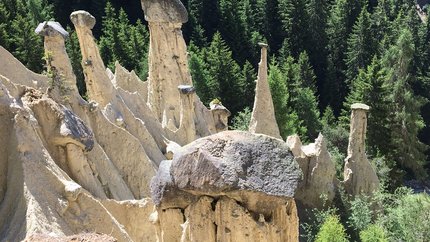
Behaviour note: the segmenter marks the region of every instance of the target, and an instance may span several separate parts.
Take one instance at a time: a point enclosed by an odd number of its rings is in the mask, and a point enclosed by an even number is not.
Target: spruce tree
[[[114,70],[116,60],[124,67],[129,70],[134,70],[143,81],[147,79],[148,65],[148,60],[147,60],[149,40],[149,35],[145,25],[144,25],[138,20],[135,25],[131,24],[125,11],[121,8],[118,15],[112,5],[108,2],[105,10],[106,12],[102,22],[102,35],[100,38],[99,44],[101,56],[108,68]]]
[[[8,20],[9,22],[9,14],[8,10],[3,2],[0,2],[0,45],[7,49],[9,46],[10,37],[8,33],[9,28],[7,22]]]
[[[104,62],[110,69],[114,69],[114,62],[117,58],[115,53],[118,48],[114,47],[119,44],[118,34],[117,15],[115,10],[110,2],[108,2],[105,8],[105,14],[102,19],[102,36],[100,37],[99,44],[100,54]]]
[[[203,47],[207,45],[207,40],[205,31],[203,27],[202,22],[204,21],[204,17],[203,15],[202,17],[204,4],[202,0],[189,0],[188,3],[187,8],[189,15],[189,19],[188,23],[184,26],[184,31],[185,35],[190,37],[190,40],[194,42],[193,43],[199,47]]]
[[[369,66],[365,69],[360,69],[358,76],[352,81],[351,91],[348,96],[344,105],[344,110],[341,119],[344,127],[349,128],[350,118],[350,106],[354,103],[363,103],[369,105],[370,109],[368,117],[368,123],[366,144],[368,148],[367,150],[370,155],[374,157],[380,155],[388,155],[392,149],[392,145],[390,144],[391,136],[389,126],[389,122],[391,106],[389,99],[389,88],[386,82],[386,74],[379,63],[382,61],[375,56]]]
[[[229,108],[233,115],[242,110],[245,106],[245,100],[243,100],[243,91],[240,87],[239,82],[243,77],[241,76],[240,67],[232,57],[232,52],[222,38],[220,33],[216,32],[214,35],[209,47],[205,49],[205,60],[209,68],[208,69],[209,74],[214,80],[213,84],[210,88],[212,91],[213,98],[220,98],[224,105]]]
[[[245,61],[252,58],[254,54],[250,51],[251,49],[251,44],[250,42],[251,36],[247,29],[245,25],[245,21],[240,14],[241,8],[240,1],[234,0],[220,0],[219,6],[220,12],[220,23],[219,30],[228,46],[231,48],[234,59],[242,66],[245,62]]]
[[[52,7],[46,1],[40,0],[30,0],[26,1],[22,0],[0,0],[0,44],[7,49],[30,70],[40,73],[43,69],[43,59],[44,51],[42,38],[35,33],[34,30],[40,22],[52,19]]]
[[[219,91],[219,83],[215,81],[209,73],[209,69],[208,65],[205,61],[201,50],[192,42],[191,42],[189,46],[190,59],[189,60],[189,65],[191,76],[192,76],[193,84],[196,89],[197,94],[202,102],[207,106],[213,99],[219,97],[213,94]]]
[[[290,93],[286,84],[285,75],[282,70],[275,61],[271,61],[269,68],[269,73],[268,78],[275,111],[275,115],[276,119],[281,135],[284,139],[293,134],[302,133],[306,132],[305,128],[301,126],[297,113],[294,112],[289,102]]]
[[[373,56],[377,47],[377,43],[373,36],[373,32],[371,26],[371,20],[370,15],[367,10],[367,7],[363,7],[361,12],[354,26],[351,34],[348,39],[348,44],[346,56],[346,80],[348,84],[357,76],[359,69],[363,69],[370,63]]]
[[[327,48],[328,52],[328,63],[327,76],[323,86],[324,90],[324,106],[329,103],[336,115],[338,115],[345,97],[349,91],[345,81],[346,77],[345,76],[346,65],[345,61],[347,49],[347,37],[350,33],[353,25],[357,16],[360,11],[360,4],[358,1],[340,0],[335,0],[332,6],[328,20],[327,30],[328,40]]]
[[[85,98],[86,96],[86,88],[84,76],[82,66],[81,64],[82,60],[81,52],[78,38],[76,32],[74,31],[69,27],[67,27],[67,31],[69,32],[69,38],[66,42],[66,49],[70,60],[72,65],[73,70],[75,74],[77,83],[78,90],[81,96]]]
[[[307,14],[309,19],[308,30],[309,45],[308,47],[310,62],[314,68],[315,72],[318,82],[318,84],[322,83],[325,78],[326,71],[327,65],[327,52],[326,48],[327,42],[327,36],[326,32],[327,24],[327,17],[328,5],[327,1],[323,0],[308,0],[306,6]]]
[[[28,68],[36,72],[41,73],[43,69],[43,59],[44,53],[43,42],[40,36],[36,35],[34,31],[36,26],[32,24],[34,22],[29,15],[21,16],[23,15],[17,15],[15,19],[12,22],[11,26],[11,30],[13,34],[11,37],[11,43],[10,47],[12,50],[12,54],[24,64]]]
[[[256,83],[255,84],[256,77],[256,73],[253,67],[250,62],[246,61],[242,68],[242,80],[240,81],[240,85],[241,85],[240,89],[243,90],[244,105],[251,108],[254,102],[255,93],[255,89]]]
[[[316,138],[321,130],[320,115],[318,104],[318,99],[316,95],[315,76],[312,67],[310,66],[309,59],[305,51],[300,56],[297,65],[297,74],[295,87],[296,91],[294,92],[297,96],[293,97],[293,107],[298,116],[298,117],[302,124],[306,129],[306,133],[301,133],[303,140],[312,140]]]
[[[416,177],[424,177],[426,173],[423,168],[425,161],[424,151],[428,147],[419,141],[418,136],[420,130],[424,127],[424,123],[420,113],[420,109],[424,103],[423,98],[415,95],[411,89],[411,84],[413,81],[414,76],[410,74],[411,68],[411,62],[414,56],[415,46],[413,45],[412,34],[408,29],[403,29],[396,43],[385,53],[383,61],[384,67],[387,72],[387,84],[390,88],[389,100],[392,105],[390,112],[390,119],[391,141],[394,147],[391,152],[391,158],[396,161],[399,168],[406,169],[410,169]]]
[[[278,12],[282,24],[282,28],[284,32],[284,36],[288,41],[288,45],[290,48],[291,55],[296,58],[298,58],[299,54],[309,48],[308,28],[309,22],[306,7],[305,1],[301,0],[279,0],[279,7]]]

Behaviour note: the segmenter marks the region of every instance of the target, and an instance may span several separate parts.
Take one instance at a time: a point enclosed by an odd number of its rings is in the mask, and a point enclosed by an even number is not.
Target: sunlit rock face
[[[368,160],[365,151],[365,142],[367,126],[367,111],[371,108],[364,104],[356,103],[351,106],[352,111],[351,118],[350,132],[347,158],[345,159],[344,176],[345,191],[352,195],[358,195],[360,194],[369,195],[377,190],[379,186],[379,181],[375,171]]]
[[[161,231],[168,233],[168,238],[162,241],[177,241],[181,238],[188,238],[185,241],[287,241],[298,241],[298,220],[295,202],[293,198],[300,179],[302,175],[299,166],[287,146],[283,141],[264,135],[256,135],[248,132],[232,131],[227,131],[197,140],[182,148],[174,155],[173,160],[163,161],[151,185],[152,198],[157,206],[157,222]],[[166,231],[169,227],[178,229]],[[157,234],[162,238],[166,234]]]

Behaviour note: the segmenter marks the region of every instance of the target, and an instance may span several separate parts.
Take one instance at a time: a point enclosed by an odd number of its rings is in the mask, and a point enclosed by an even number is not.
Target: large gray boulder
[[[160,166],[157,174],[151,184],[151,191],[154,202],[159,206],[166,208],[171,207],[184,207],[190,202],[201,196],[209,196],[214,197],[227,196],[241,203],[245,204],[248,209],[262,213],[270,211],[273,206],[285,203],[293,198],[300,179],[302,175],[300,168],[285,142],[268,136],[239,131],[227,131],[197,140],[181,148],[174,156],[172,161],[164,161]]]

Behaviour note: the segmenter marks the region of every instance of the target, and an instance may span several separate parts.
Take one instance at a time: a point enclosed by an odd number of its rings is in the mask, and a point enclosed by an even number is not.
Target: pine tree
[[[108,2],[105,8],[105,14],[102,20],[102,36],[100,37],[99,44],[100,54],[104,62],[109,68],[113,69],[114,65],[114,62],[117,58],[115,54],[117,47],[116,49],[114,44],[119,43],[118,36],[117,16],[115,10],[110,2]]]
[[[321,129],[321,124],[319,120],[320,113],[318,107],[318,100],[316,95],[315,76],[312,67],[310,66],[309,59],[305,51],[300,56],[297,65],[297,74],[295,87],[296,91],[294,92],[297,96],[293,97],[293,107],[298,116],[298,117],[302,124],[306,129],[306,133],[301,133],[303,140],[312,140],[316,138]]]
[[[46,21],[50,20],[53,16],[53,6],[49,4],[47,0],[27,0],[26,2],[26,6],[28,10],[28,12],[31,16],[34,25],[36,25],[44,21]]]
[[[335,0],[331,9],[327,27],[328,43],[327,47],[328,53],[328,63],[327,76],[324,85],[324,106],[328,104],[332,107],[335,114],[339,114],[344,99],[348,92],[348,88],[345,81],[345,75],[346,65],[345,60],[347,49],[347,37],[350,33],[353,25],[357,16],[360,11],[360,4],[358,1],[340,0]]]
[[[273,101],[275,111],[275,115],[276,119],[281,135],[284,139],[293,134],[302,133],[307,131],[302,127],[296,112],[295,113],[292,109],[289,103],[289,96],[290,96],[288,88],[286,84],[285,75],[281,69],[275,61],[271,61],[269,68],[269,74],[268,78]]]
[[[220,23],[219,30],[228,46],[231,48],[234,58],[240,65],[244,64],[247,59],[252,59],[253,54],[250,50],[252,45],[250,42],[251,36],[247,29],[245,25],[245,20],[241,17],[240,13],[241,9],[240,1],[234,0],[220,0],[219,6],[220,12]]]
[[[290,48],[291,55],[296,58],[298,57],[301,52],[307,50],[309,47],[309,40],[307,31],[309,22],[307,13],[306,8],[305,1],[301,0],[279,0],[279,13],[285,38],[288,40],[288,45]]]
[[[147,58],[148,54],[149,39],[149,35],[145,25],[144,25],[138,20],[135,25],[131,24],[125,11],[121,8],[118,15],[112,5],[108,2],[105,10],[106,12],[102,22],[102,35],[99,42],[100,52],[103,60],[112,71],[115,67],[115,62],[117,61],[124,67],[129,70],[134,70],[142,80],[146,80],[148,69],[148,62]]]
[[[202,102],[207,106],[214,98],[219,97],[212,94],[216,93],[219,89],[219,83],[217,83],[209,73],[209,68],[206,62],[204,61],[202,52],[197,46],[196,47],[192,41],[189,46],[189,51],[190,55],[189,64],[190,71],[192,76],[193,84],[196,89],[197,94]]]
[[[282,23],[279,14],[279,9],[278,4],[279,0],[267,0],[266,3],[266,14],[267,18],[268,32],[266,35],[270,47],[273,52],[277,52],[281,47],[284,39],[285,39],[285,35],[282,28]]]
[[[11,43],[10,47],[12,50],[12,54],[24,64],[28,68],[36,72],[41,73],[43,69],[43,60],[44,52],[43,43],[41,37],[36,35],[34,29],[37,27],[33,25],[33,21],[29,15],[24,16],[18,15],[12,22],[11,26],[11,30],[13,34],[11,37]]]
[[[348,39],[348,46],[346,56],[346,78],[348,85],[357,76],[359,69],[365,68],[370,63],[373,56],[377,47],[377,43],[373,36],[373,32],[371,26],[371,20],[370,15],[367,10],[367,7],[363,7],[361,12],[354,26],[351,34]]]
[[[9,15],[10,15],[4,3],[2,2],[0,2],[0,45],[7,49],[9,46],[10,37],[8,33],[9,28],[7,22],[8,20],[9,22]]]
[[[391,153],[391,158],[396,161],[397,165],[402,169],[406,168],[411,170],[416,177],[425,177],[425,172],[423,168],[425,162],[424,150],[428,147],[419,141],[418,136],[420,130],[424,127],[424,123],[420,113],[420,109],[424,103],[423,98],[415,95],[411,89],[411,84],[413,81],[414,76],[410,74],[411,62],[414,56],[415,46],[413,45],[412,34],[408,29],[403,29],[396,43],[385,53],[383,61],[384,66],[387,72],[387,84],[390,88],[390,93],[389,100],[393,106],[390,112],[390,119],[391,141],[394,147]]]
[[[316,95],[315,75],[309,62],[309,58],[305,51],[299,55],[299,60],[296,62],[292,56],[287,57],[281,68],[283,77],[288,93],[288,107],[297,118],[297,124],[295,127],[296,133],[300,135],[303,140],[310,140],[315,139],[321,129],[321,125],[319,119],[318,99]]]
[[[246,61],[242,69],[242,79],[240,83],[241,87],[240,89],[243,90],[243,95],[245,107],[246,106],[251,108],[254,102],[255,93],[255,89],[256,83],[255,84],[256,77],[256,73],[254,69],[251,64],[247,61]]]
[[[207,40],[204,29],[202,23],[204,21],[202,16],[203,10],[203,1],[199,0],[189,0],[188,3],[187,8],[189,15],[189,20],[187,24],[186,23],[184,31],[186,35],[186,36],[190,36],[190,40],[194,42],[193,43],[199,47],[203,47],[207,45]]]
[[[380,64],[381,60],[376,57],[374,57],[370,65],[365,69],[361,69],[356,79],[352,82],[351,91],[346,100],[342,117],[341,118],[344,127],[349,127],[350,118],[350,106],[354,103],[364,103],[370,106],[368,118],[367,138],[366,141],[368,153],[373,156],[386,155],[392,150],[392,146],[389,141],[391,140],[389,125],[389,120],[391,105],[389,101],[389,88],[386,82],[386,75]]]
[[[240,71],[240,67],[232,57],[232,52],[228,47],[224,40],[221,38],[221,34],[216,32],[209,47],[205,49],[205,60],[209,68],[208,70],[209,74],[214,80],[212,87],[211,87],[213,98],[219,97],[223,103],[225,105],[229,108],[233,115],[242,110],[245,106],[245,100],[243,100],[243,91],[238,83],[242,79]]]
[[[86,97],[86,86],[85,84],[83,71],[81,63],[82,59],[79,42],[76,32],[74,31],[69,27],[67,27],[67,31],[68,31],[70,36],[68,40],[66,42],[66,49],[70,60],[72,65],[73,70],[75,74],[79,93],[82,97]]]
[[[41,37],[36,34],[34,30],[41,21],[50,20],[52,16],[51,6],[46,1],[40,0],[30,0],[26,1],[20,0],[2,0],[0,3],[0,44],[7,49],[30,70],[41,73],[43,69],[43,62],[42,58],[44,54],[43,42]]]
[[[137,73],[141,80],[145,81],[148,76],[148,63],[149,41],[149,34],[147,30],[145,24],[144,26],[140,20],[138,20],[135,25],[131,27],[130,32],[129,48],[130,52],[129,51],[128,58],[131,63],[131,67]]]
[[[325,78],[325,74],[327,66],[327,53],[326,49],[327,41],[327,36],[326,32],[327,24],[327,11],[328,5],[327,1],[323,0],[308,0],[306,5],[307,13],[309,19],[308,30],[309,44],[308,48],[310,61],[311,64],[314,68],[318,83],[322,83]]]
[[[259,50],[258,42],[266,42],[264,36],[267,31],[267,21],[265,13],[266,10],[265,5],[263,0],[241,0],[240,3],[240,12],[239,10],[240,19],[242,20],[244,29],[248,39],[249,47],[248,49],[249,53],[247,56],[247,61],[252,61],[255,67],[259,58]]]

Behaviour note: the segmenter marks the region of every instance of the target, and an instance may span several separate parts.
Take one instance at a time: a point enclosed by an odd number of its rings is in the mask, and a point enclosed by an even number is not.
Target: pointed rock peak
[[[96,20],[94,16],[93,16],[89,13],[83,10],[73,12],[70,16],[70,18],[73,24],[78,27],[86,27],[90,29],[92,29],[94,26],[96,22]]]
[[[260,43],[261,49],[261,59],[259,65],[258,76],[256,86],[256,91],[254,105],[250,123],[249,128],[250,133],[256,133],[265,134],[277,138],[282,139],[280,134],[278,125],[276,121],[274,107],[272,97],[268,80],[267,69],[267,44]]]
[[[302,143],[299,136],[296,134],[294,135],[288,136],[286,142],[287,145],[290,149],[295,157],[300,157],[304,156],[304,154],[302,150]]]
[[[379,185],[379,181],[375,171],[367,158],[365,150],[365,142],[367,126],[367,116],[366,112],[371,108],[364,104],[355,103],[351,106],[352,110],[351,118],[349,142],[348,147],[347,158],[345,159],[344,176],[344,183],[346,192],[352,195],[365,194],[370,194],[377,190]]]
[[[142,7],[144,11],[145,20],[149,22],[159,22],[180,23],[184,23],[188,21],[188,14],[184,6],[180,0],[141,0]]]
[[[43,36],[53,36],[60,35],[64,38],[67,38],[69,35],[69,33],[62,27],[60,23],[53,21],[45,21],[41,23],[40,23],[36,29],[35,28],[35,33],[36,33]]]

